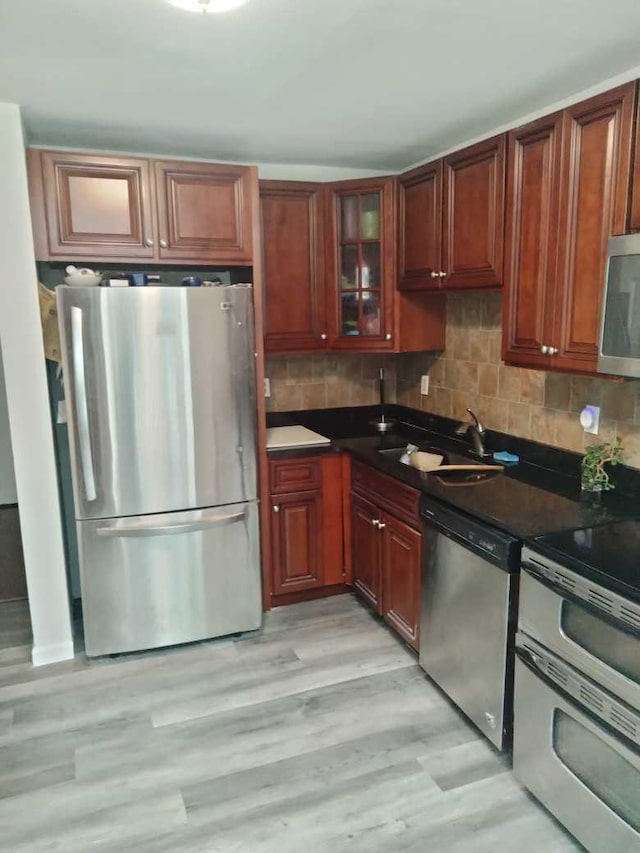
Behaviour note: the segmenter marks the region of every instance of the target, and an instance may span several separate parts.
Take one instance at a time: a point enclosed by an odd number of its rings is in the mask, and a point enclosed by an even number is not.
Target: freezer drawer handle
[[[230,513],[205,515],[195,520],[173,523],[143,524],[139,522],[128,525],[116,525],[97,528],[97,534],[102,536],[119,537],[145,537],[178,534],[201,531],[209,528],[229,525],[245,519],[247,510],[243,510]]]
[[[72,357],[76,403],[78,435],[78,442],[82,468],[82,472],[87,500],[92,501],[96,499],[96,490],[92,455],[86,387],[83,334],[83,315],[81,307],[71,306],[71,317]]]

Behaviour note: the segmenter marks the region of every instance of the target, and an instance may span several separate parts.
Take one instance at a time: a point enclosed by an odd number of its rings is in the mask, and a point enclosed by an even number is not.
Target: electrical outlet
[[[271,398],[270,380],[267,376],[264,379],[264,394],[265,398]]]
[[[596,406],[588,405],[580,412],[580,422],[583,428],[584,432],[589,434],[598,435],[599,431],[600,408]]]
[[[421,375],[420,391],[421,395],[425,396],[429,395],[429,383],[430,379],[429,375]]]

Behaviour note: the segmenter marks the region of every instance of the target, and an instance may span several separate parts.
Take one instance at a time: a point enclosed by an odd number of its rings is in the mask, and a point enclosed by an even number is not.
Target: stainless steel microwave
[[[608,247],[607,268],[598,361],[598,372],[631,377],[640,377],[640,233],[609,238]]]

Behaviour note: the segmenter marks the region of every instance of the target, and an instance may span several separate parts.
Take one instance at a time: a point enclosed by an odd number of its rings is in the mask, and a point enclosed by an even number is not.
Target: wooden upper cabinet
[[[93,258],[152,258],[154,254],[155,234],[152,212],[152,196],[149,161],[143,159],[60,152],[42,151],[30,149],[28,161],[37,259],[82,257]]]
[[[260,199],[263,251],[263,274],[265,298],[264,334],[266,351],[272,353],[324,349],[327,343],[326,298],[323,277],[322,189],[320,184],[283,181],[260,181]]]
[[[447,289],[498,287],[503,283],[504,190],[505,176],[505,136],[501,135],[456,152],[443,160],[443,203],[444,207],[443,240],[443,269],[447,276],[444,285]]]
[[[629,224],[629,232],[640,232],[640,97],[636,94],[636,119],[635,124],[636,128],[635,135],[633,173],[633,177],[631,197],[631,206]]]
[[[395,177],[342,182],[326,186],[326,275],[328,300],[329,342],[332,349],[362,350],[393,349],[393,308],[395,277],[395,247],[396,243],[395,214]]]
[[[398,187],[398,287],[402,290],[437,290],[442,287],[444,274],[442,270],[442,160],[400,175]]]
[[[505,269],[504,358],[511,363],[521,360],[530,365],[548,366],[550,357],[542,352],[551,341],[550,325],[555,311],[555,287],[560,167],[562,147],[562,113],[556,113],[510,132],[508,138],[507,196],[507,215],[505,231]]]
[[[241,264],[252,264],[251,199],[251,167],[223,165],[195,162],[155,161],[154,165],[159,219],[159,259],[176,259]]]
[[[631,83],[565,109],[563,121],[564,149],[559,227],[558,281],[559,293],[552,344],[558,351],[553,357],[553,366],[569,370],[592,371],[596,369],[608,237],[625,233],[628,220],[633,128],[636,84]]]

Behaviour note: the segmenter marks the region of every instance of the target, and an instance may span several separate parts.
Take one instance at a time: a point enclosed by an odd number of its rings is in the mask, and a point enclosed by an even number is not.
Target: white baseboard
[[[74,647],[72,642],[55,644],[44,646],[33,646],[32,651],[32,662],[34,667],[45,665],[62,661],[69,660],[74,658]]]

